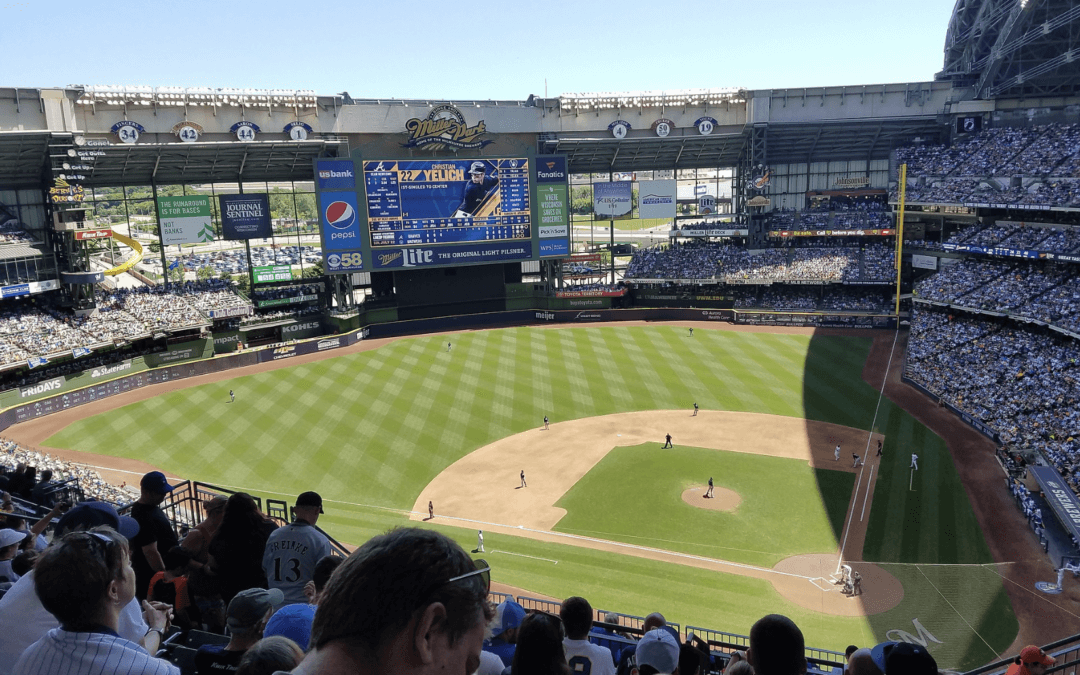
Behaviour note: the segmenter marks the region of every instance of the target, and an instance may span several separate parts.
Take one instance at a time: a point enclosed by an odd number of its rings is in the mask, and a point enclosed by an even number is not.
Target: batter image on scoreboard
[[[485,176],[487,168],[484,161],[474,161],[470,166],[469,173],[470,179],[465,186],[462,200],[453,216],[455,218],[463,218],[475,215],[487,215],[479,212],[487,205],[498,201],[498,186],[499,182],[497,176]]]
[[[371,244],[372,248],[472,242],[518,241],[531,239],[531,194],[529,161],[524,158],[498,159],[445,159],[364,161],[363,167]]]

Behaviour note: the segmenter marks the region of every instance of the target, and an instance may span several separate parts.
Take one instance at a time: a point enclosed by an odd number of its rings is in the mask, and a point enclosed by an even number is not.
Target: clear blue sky
[[[533,94],[554,96],[570,92],[661,90],[742,86],[751,89],[867,84],[930,80],[942,67],[944,38],[954,0],[873,0],[611,1],[571,0],[525,1],[339,0],[242,2],[196,0],[119,2],[61,0],[17,2],[0,1],[1,86],[50,87],[78,84],[312,89],[322,95],[347,91],[355,98],[524,99]]]

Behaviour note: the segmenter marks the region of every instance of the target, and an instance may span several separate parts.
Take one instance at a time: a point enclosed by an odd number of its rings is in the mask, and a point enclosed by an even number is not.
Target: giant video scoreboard
[[[537,157],[357,160],[349,159],[315,159],[316,187],[318,193],[325,271],[330,274],[417,267],[434,267],[555,258],[569,255],[569,196],[565,158],[560,156]]]

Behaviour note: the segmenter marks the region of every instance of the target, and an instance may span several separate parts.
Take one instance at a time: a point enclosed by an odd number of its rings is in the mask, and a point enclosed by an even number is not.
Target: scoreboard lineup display
[[[399,246],[450,244],[466,242],[508,242],[530,240],[532,236],[530,174],[529,162],[524,158],[475,159],[459,160],[419,160],[363,161],[363,171],[371,251]]]

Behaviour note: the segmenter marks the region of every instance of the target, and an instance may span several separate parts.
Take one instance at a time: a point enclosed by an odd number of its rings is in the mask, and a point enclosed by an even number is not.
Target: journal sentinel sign
[[[484,263],[528,259],[532,257],[531,243],[521,243],[484,244],[457,246],[444,246],[428,248],[403,248],[374,253],[374,269],[427,267]]]

